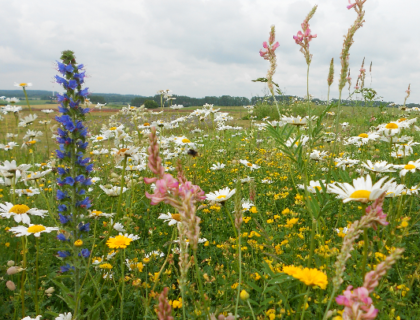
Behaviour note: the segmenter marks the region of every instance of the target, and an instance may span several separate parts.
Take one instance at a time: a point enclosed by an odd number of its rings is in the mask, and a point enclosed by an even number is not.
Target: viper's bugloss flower
[[[86,258],[88,258],[90,256],[90,252],[89,250],[85,248],[84,250],[83,248],[79,254],[79,256]]]
[[[71,222],[71,218],[70,216],[66,216],[59,213],[58,216],[59,214],[59,219],[60,223],[65,224],[69,222],[70,220]]]
[[[90,223],[82,224],[84,223],[79,223],[78,227],[80,231],[86,232],[90,231]]]
[[[59,251],[57,252],[58,256],[58,257],[62,258],[66,258],[70,256],[71,255],[70,252],[66,251]]]
[[[68,271],[76,269],[74,267],[69,265],[70,264],[67,264],[60,267],[60,272],[63,273]]]
[[[59,110],[62,114],[54,118],[59,124],[56,137],[59,147],[56,151],[59,162],[57,169],[58,176],[56,181],[58,186],[56,197],[59,202],[58,209],[58,219],[62,224],[63,231],[56,238],[61,241],[68,241],[73,247],[73,251],[60,251],[57,256],[64,258],[73,255],[73,259],[78,257],[85,258],[90,257],[90,250],[81,247],[85,244],[81,239],[83,233],[90,232],[90,223],[83,223],[81,219],[87,215],[87,209],[91,207],[91,200],[86,195],[88,186],[92,184],[89,175],[93,168],[90,158],[84,156],[88,145],[87,135],[88,131],[84,125],[85,114],[89,112],[89,108],[84,108],[86,98],[89,93],[88,88],[82,88],[86,74],[81,64],[77,65],[72,51],[64,51],[61,57],[61,61],[57,61],[57,68],[61,76],[57,75],[55,79],[57,83],[62,85],[66,92],[61,95],[57,95],[57,99],[60,104]],[[78,263],[73,265],[66,264],[60,267],[61,272],[78,269]]]

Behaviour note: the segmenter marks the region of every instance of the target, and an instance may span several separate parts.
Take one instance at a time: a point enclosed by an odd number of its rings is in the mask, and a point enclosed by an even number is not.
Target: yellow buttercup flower
[[[83,241],[80,239],[79,239],[75,241],[74,244],[76,247],[79,247],[83,245]]]

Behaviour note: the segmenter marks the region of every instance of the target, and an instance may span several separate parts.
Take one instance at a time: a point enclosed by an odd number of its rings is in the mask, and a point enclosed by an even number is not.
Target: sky
[[[276,26],[276,39],[281,44],[277,51],[277,70],[273,80],[278,83],[286,95],[306,96],[306,61],[292,37],[300,30],[302,21],[314,5],[319,6],[310,24],[311,32],[318,35],[311,43],[310,50],[313,55],[309,78],[309,93],[315,97],[326,100],[328,90],[327,77],[330,60],[334,57],[335,77],[331,90],[331,97],[338,97],[338,80],[341,68],[340,57],[344,36],[356,17],[354,10],[348,10],[346,0],[240,0],[71,0],[40,0],[0,0],[0,6],[2,31],[0,35],[0,89],[16,89],[13,82],[31,82],[36,90],[60,90],[53,80],[56,71],[55,62],[60,56],[61,51],[69,49],[75,52],[78,63],[84,63],[87,75],[86,84],[92,93],[109,93],[153,95],[160,89],[171,89],[174,94],[196,97],[229,95],[234,96],[262,96],[267,93],[266,85],[250,81],[266,75],[269,63],[258,55],[263,41],[267,40],[271,24]],[[367,73],[365,86],[374,88],[384,100],[402,104],[409,84],[412,90],[408,102],[420,103],[420,48],[418,36],[420,1],[367,0],[364,7],[366,12],[364,26],[357,31],[350,52],[350,68],[354,87],[364,56],[368,67],[373,62],[371,75]],[[343,96],[348,97],[348,90],[344,89]]]

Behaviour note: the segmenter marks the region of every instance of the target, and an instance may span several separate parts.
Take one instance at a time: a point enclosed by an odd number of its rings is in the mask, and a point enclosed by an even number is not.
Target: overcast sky
[[[258,53],[268,36],[270,25],[274,24],[280,46],[277,50],[278,67],[274,79],[287,94],[302,96],[306,95],[306,62],[292,38],[299,30],[301,22],[314,5],[318,3],[318,10],[310,23],[312,32],[319,36],[310,43],[313,56],[310,74],[310,94],[326,100],[328,67],[332,57],[335,61],[335,81],[332,87],[332,97],[338,97],[337,81],[340,70],[340,55],[344,35],[357,16],[354,10],[347,10],[345,0],[230,0],[41,0],[0,0],[1,25],[0,42],[0,89],[15,89],[14,82],[33,82],[33,89],[47,90],[60,89],[52,80],[56,73],[54,64],[63,50],[70,49],[76,53],[77,62],[85,64],[88,76],[87,85],[92,93],[111,93],[153,95],[160,89],[170,89],[176,94],[198,97],[227,95],[248,97],[265,94],[264,85],[250,80],[265,76],[269,65]],[[412,92],[408,102],[420,102],[420,48],[418,32],[420,3],[416,0],[367,0],[365,7],[365,26],[357,31],[354,44],[350,51],[350,67],[354,85],[364,56],[368,66],[373,60],[372,87],[387,101],[403,102],[407,85],[411,82]],[[371,80],[368,72],[366,86],[370,86]]]

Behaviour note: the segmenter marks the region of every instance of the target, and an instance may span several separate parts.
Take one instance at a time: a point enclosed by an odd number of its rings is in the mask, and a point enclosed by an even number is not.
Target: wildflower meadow
[[[420,319],[420,203],[419,199],[420,175],[418,109],[405,106],[411,91],[409,83],[403,105],[376,106],[377,92],[365,84],[365,77],[371,70],[362,63],[356,83],[352,83],[349,71],[350,54],[355,34],[368,31],[364,18],[364,0],[353,0],[341,14],[353,14],[355,19],[344,38],[338,74],[334,60],[325,74],[326,101],[317,104],[311,99],[309,79],[305,98],[285,103],[278,85],[273,79],[277,69],[276,53],[281,49],[274,25],[268,31],[268,40],[263,42],[260,57],[268,61],[266,75],[253,81],[266,83],[269,94],[255,105],[232,108],[209,105],[184,108],[173,100],[169,90],[158,90],[162,103],[153,109],[128,106],[116,109],[90,102],[85,80],[87,71],[75,52],[67,50],[57,54],[55,81],[63,87],[53,108],[43,109],[30,104],[27,93],[30,83],[16,83],[26,97],[23,106],[15,97],[2,97],[0,137],[0,319],[23,320],[41,320],[219,319],[314,319],[323,320],[400,319]],[[312,59],[310,48],[317,38],[309,23],[319,9],[314,5],[290,40],[296,43],[296,54],[303,54],[302,63],[306,63],[308,80]],[[339,99],[331,100],[328,94],[332,85],[339,87]],[[356,103],[349,106],[343,102],[347,91]]]

